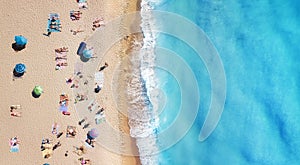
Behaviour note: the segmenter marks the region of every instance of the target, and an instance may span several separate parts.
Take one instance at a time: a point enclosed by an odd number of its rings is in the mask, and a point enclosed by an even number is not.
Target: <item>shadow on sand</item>
[[[91,59],[90,58],[86,58],[82,55],[81,54],[80,58],[82,62],[87,62]]]
[[[37,95],[33,92],[35,91],[32,91],[32,95],[34,98],[38,98],[42,95]]]
[[[12,44],[12,49],[16,50],[14,51],[19,51],[23,50],[26,46],[27,45],[21,45],[23,46],[19,45],[18,45],[15,43]]]
[[[13,73],[14,77],[17,77],[18,78],[24,75],[25,72],[21,73],[16,72],[14,68]]]

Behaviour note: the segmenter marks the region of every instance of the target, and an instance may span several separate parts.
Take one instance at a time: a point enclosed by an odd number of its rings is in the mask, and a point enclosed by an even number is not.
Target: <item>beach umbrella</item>
[[[34,91],[33,89],[34,94],[39,95],[41,95],[43,92],[43,90],[41,86],[35,86]]]
[[[96,128],[92,128],[94,129],[91,129],[88,133],[89,136],[93,139],[97,138],[99,135],[99,133],[97,129]]]
[[[91,49],[87,49],[83,51],[83,56],[86,58],[91,58],[92,56],[92,50]]]
[[[23,73],[26,71],[26,66],[24,64],[20,63],[18,64],[16,64],[15,69],[14,67],[15,72],[22,74]]]
[[[24,37],[20,35],[21,36],[15,36],[15,41],[17,45],[26,45],[27,43],[27,39]]]

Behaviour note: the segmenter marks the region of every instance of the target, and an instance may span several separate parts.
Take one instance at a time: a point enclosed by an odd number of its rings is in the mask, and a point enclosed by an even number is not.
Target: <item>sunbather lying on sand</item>
[[[87,152],[86,148],[83,146],[79,146],[81,147],[75,147],[76,150],[74,151],[73,152],[77,154],[79,156],[81,156]]]
[[[81,165],[89,165],[90,164],[90,160],[89,159],[79,158],[78,160],[80,161]]]
[[[64,52],[68,52],[68,47],[63,47],[61,48],[55,49],[55,51],[59,53]]]
[[[77,94],[77,96],[76,97],[80,100],[78,101],[88,100],[88,99],[87,95],[83,94]]]
[[[98,28],[102,26],[105,26],[104,20],[101,16],[101,18],[96,18],[94,22],[93,21],[93,26],[92,30],[96,30],[94,29]]]
[[[94,147],[95,140],[93,139],[94,140],[88,139],[86,139],[85,142],[91,146]]]
[[[67,60],[66,56],[62,57],[56,57],[55,60],[57,60],[62,59]]]
[[[67,129],[67,131],[66,136],[69,137],[75,137],[77,133],[77,130],[76,132],[75,127],[73,127],[69,126]]]
[[[11,110],[10,112],[11,116],[16,117],[21,117],[21,112],[19,112],[15,110]]]
[[[81,17],[82,12],[78,11],[73,11],[70,16],[70,17],[72,21],[77,20],[79,20]]]
[[[53,29],[57,30],[58,31],[62,31],[60,30],[61,26],[51,25],[50,25],[50,28]]]
[[[19,144],[20,144],[20,140],[16,137],[10,139],[10,144],[11,146],[15,146]]]
[[[52,126],[52,134],[57,135],[58,133],[58,127],[59,127],[57,123],[55,122]]]
[[[69,65],[65,62],[61,62],[63,63],[58,63],[55,68],[56,70],[60,70],[62,66],[66,66]]]
[[[19,105],[13,105],[15,106],[11,106],[10,109],[10,115],[16,117],[21,117],[21,112],[18,112],[17,110],[19,107]]]
[[[55,66],[61,67],[62,66],[68,66],[67,62],[61,62],[63,63],[59,63]]]
[[[69,31],[73,33],[73,35],[74,35],[78,34],[76,33],[84,32],[84,30],[76,29],[78,30],[71,30]]]

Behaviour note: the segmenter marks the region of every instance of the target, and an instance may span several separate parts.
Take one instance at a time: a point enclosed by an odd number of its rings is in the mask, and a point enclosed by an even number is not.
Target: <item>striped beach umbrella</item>
[[[15,40],[16,44],[22,46],[27,44],[27,40],[24,36],[18,35],[20,36],[15,36]]]
[[[15,72],[22,74],[23,73],[26,71],[26,66],[24,64],[20,63],[18,64],[16,64],[15,69],[14,67]]]
[[[92,57],[93,55],[93,53],[91,49],[87,49],[83,51],[83,56],[88,59]]]
[[[35,86],[33,90],[34,94],[38,95],[38,96],[42,94],[43,92],[43,90],[41,86]]]

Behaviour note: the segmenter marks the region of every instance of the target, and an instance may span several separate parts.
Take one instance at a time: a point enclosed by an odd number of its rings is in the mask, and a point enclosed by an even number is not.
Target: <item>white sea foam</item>
[[[158,119],[156,115],[158,99],[155,95],[156,92],[154,92],[157,86],[157,81],[155,75],[154,69],[155,65],[155,46],[156,34],[150,30],[155,26],[155,22],[153,17],[150,11],[153,10],[155,5],[160,2],[157,0],[142,0],[141,5],[141,16],[142,20],[140,25],[142,29],[144,36],[143,42],[143,46],[137,56],[132,58],[133,70],[133,75],[131,81],[128,86],[129,102],[130,103],[129,116],[130,135],[135,138],[139,150],[141,163],[144,165],[153,165],[158,164],[158,160],[157,155],[153,154],[158,152],[156,129],[157,131]]]

